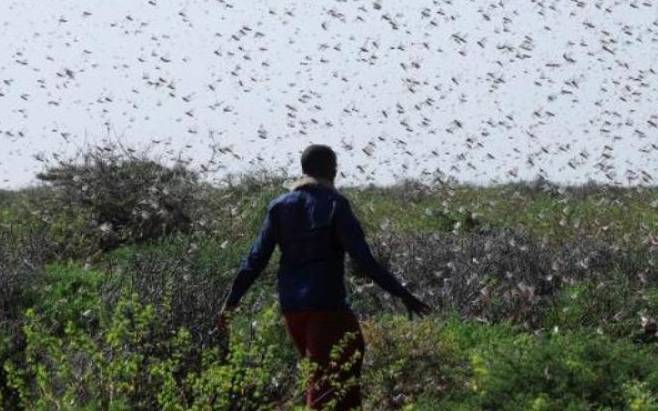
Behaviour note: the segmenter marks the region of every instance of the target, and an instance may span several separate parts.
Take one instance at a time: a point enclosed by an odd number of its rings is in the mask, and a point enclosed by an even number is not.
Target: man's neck
[[[313,184],[321,185],[335,190],[335,187],[333,181],[327,178],[317,177],[308,175],[304,173],[301,178],[300,178],[291,184],[290,189],[292,191],[303,186]]]

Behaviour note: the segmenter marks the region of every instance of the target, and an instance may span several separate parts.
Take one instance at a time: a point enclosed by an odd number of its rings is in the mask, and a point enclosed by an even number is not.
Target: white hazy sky
[[[233,150],[222,155],[216,177],[261,167],[286,169],[292,176],[300,173],[299,155],[308,143],[331,144],[338,153],[341,175],[337,184],[392,183],[404,177],[452,176],[458,180],[482,183],[530,179],[540,174],[556,182],[577,183],[592,179],[605,182],[654,184],[658,176],[658,5],[655,1],[430,1],[380,0],[374,1],[60,0],[0,0],[0,188],[13,188],[34,182],[34,174],[43,166],[34,156],[73,153],[79,146],[119,137],[126,143],[171,155],[183,149],[195,164],[208,160],[211,141]]]

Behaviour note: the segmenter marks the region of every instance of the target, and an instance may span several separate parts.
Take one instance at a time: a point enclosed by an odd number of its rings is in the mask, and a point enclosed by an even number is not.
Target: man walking
[[[270,202],[259,233],[247,257],[242,259],[239,271],[234,281],[217,323],[223,327],[231,311],[235,309],[244,294],[267,264],[276,244],[280,247],[281,255],[277,277],[280,303],[287,330],[302,357],[309,358],[318,368],[312,377],[306,393],[306,405],[313,409],[320,409],[330,401],[335,401],[338,410],[361,408],[360,376],[365,346],[361,329],[348,301],[344,281],[344,258],[346,250],[359,269],[392,295],[401,298],[409,313],[423,317],[431,309],[402,286],[395,277],[377,262],[372,255],[360,223],[352,211],[349,201],[333,187],[337,169],[336,153],[328,145],[313,145],[307,146],[302,155],[301,164],[304,176],[293,184],[289,193],[284,193]],[[338,342],[345,342],[337,366],[330,367],[330,352]],[[348,385],[347,391],[340,394],[326,379],[332,373],[336,373],[339,382]],[[347,369],[337,374],[336,369]]]

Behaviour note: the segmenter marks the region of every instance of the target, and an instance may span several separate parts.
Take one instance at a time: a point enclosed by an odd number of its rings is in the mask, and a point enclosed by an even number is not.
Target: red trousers
[[[365,345],[362,333],[357,319],[351,310],[330,310],[325,311],[283,312],[287,330],[302,357],[308,358],[319,367],[311,377],[306,393],[306,405],[312,409],[321,409],[328,401],[337,400],[336,410],[349,410],[361,408],[361,396],[360,381]],[[342,341],[345,348],[341,350],[337,361],[332,361],[330,357],[333,346]],[[342,391],[336,387],[335,382],[348,389]]]

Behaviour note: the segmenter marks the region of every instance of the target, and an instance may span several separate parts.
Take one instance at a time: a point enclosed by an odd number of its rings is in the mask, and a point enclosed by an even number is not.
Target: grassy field
[[[432,188],[410,180],[391,187],[341,188],[361,220],[375,256],[436,310],[426,319],[408,321],[400,304],[375,287],[348,260],[347,281],[354,308],[361,319],[367,345],[363,383],[366,410],[658,410],[658,343],[642,327],[658,315],[658,188],[566,187],[534,183],[484,187],[438,185]],[[42,187],[0,194],[0,405],[1,409],[122,410],[126,409],[207,410],[301,409],[306,364],[298,362],[279,315],[274,287],[279,251],[244,299],[234,320],[230,338],[213,332],[213,322],[226,290],[259,227],[269,200],[286,191],[282,178],[253,176],[226,188],[211,187],[192,179],[150,181],[146,172],[137,182],[152,188],[141,191],[118,185],[122,178],[101,181],[98,176],[47,181]],[[175,206],[187,213],[188,219],[177,218]],[[147,195],[116,196],[116,190]],[[158,216],[156,232],[148,225]],[[153,212],[159,206],[170,214]]]

